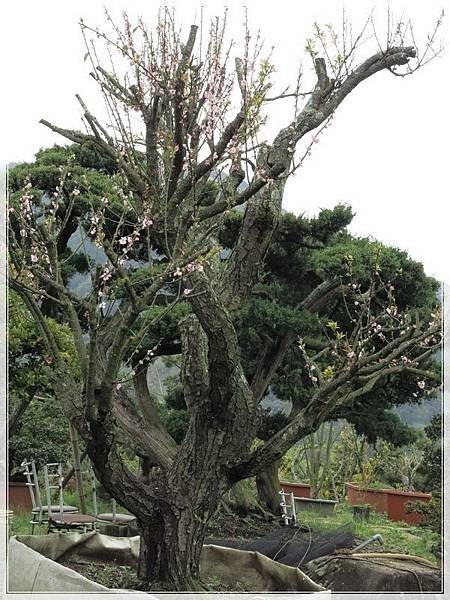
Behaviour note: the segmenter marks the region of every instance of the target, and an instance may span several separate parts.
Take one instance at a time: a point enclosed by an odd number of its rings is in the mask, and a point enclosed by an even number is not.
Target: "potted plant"
[[[357,504],[352,506],[352,510],[354,520],[369,521],[371,506],[368,504]]]

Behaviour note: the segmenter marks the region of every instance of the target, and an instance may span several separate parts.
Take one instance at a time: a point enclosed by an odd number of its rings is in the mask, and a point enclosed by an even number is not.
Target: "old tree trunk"
[[[192,57],[197,28],[192,28],[186,44],[174,44],[175,57],[166,63],[177,67],[163,77],[173,78],[161,87],[158,76],[151,79],[149,97],[140,91],[141,79],[134,85],[122,84],[110,73],[98,68],[102,91],[131,111],[140,113],[145,131],[145,161],[135,148],[126,148],[134,133],[118,145],[79,98],[90,133],[63,129],[43,120],[43,124],[77,144],[93,144],[100,155],[117,164],[130,190],[141,236],[149,229],[145,246],[154,244],[167,259],[160,269],[135,285],[119,256],[130,235],[130,229],[109,232],[101,239],[112,270],[93,274],[93,293],[82,299],[65,287],[58,259],[57,237],[42,224],[34,235],[43,237],[50,254],[51,270],[41,272],[41,263],[31,265],[32,274],[57,302],[66,323],[72,331],[84,381],[77,383],[60,351],[39,304],[40,287],[33,296],[28,279],[21,285],[22,253],[17,254],[18,275],[12,283],[37,321],[51,357],[55,393],[84,441],[98,478],[111,496],[136,516],[141,530],[140,578],[149,586],[157,582],[167,590],[198,589],[200,554],[208,522],[228,489],[236,482],[255,475],[268,465],[275,465],[292,444],[312,431],[328,414],[325,392],[319,390],[310,404],[271,438],[255,448],[258,404],[289,345],[300,332],[289,333],[278,343],[273,361],[262,361],[251,382],[245,376],[232,314],[247,301],[259,279],[264,259],[279,218],[286,176],[290,172],[296,144],[304,135],[322,125],[356,86],[375,73],[406,63],[416,53],[411,47],[392,47],[373,55],[352,71],[344,70],[339,82],[328,78],[324,59],[314,59],[317,81],[303,108],[271,144],[258,147],[254,173],[244,191],[240,187],[245,172],[241,159],[253,98],[243,79],[242,63],[237,62],[237,75],[244,98],[237,114],[216,138],[201,142],[212,152],[205,160],[198,159],[199,136],[203,135],[198,118],[204,104],[186,106],[204,95],[203,82],[199,79],[200,67]],[[188,431],[179,446],[161,424],[156,404],[138,368],[132,372],[135,395],[132,399],[121,384],[120,370],[124,363],[135,358],[137,322],[141,314],[153,307],[163,286],[174,282],[190,303],[191,313],[177,324],[181,341],[183,394],[189,415]],[[224,212],[247,202],[238,237],[226,264],[219,264],[216,235]],[[212,204],[201,204],[201,192],[218,167],[231,163],[230,171]],[[106,321],[97,301],[107,286],[112,298],[122,298],[120,309]],[[146,470],[143,476],[128,468],[121,452],[124,443],[133,446]],[[165,340],[145,339],[144,356]],[[276,477],[274,466],[268,481],[262,474],[257,483],[267,489]],[[147,78],[148,70],[135,67],[140,55],[133,53],[132,70]],[[330,383],[326,393],[336,393],[346,376]],[[255,106],[261,106],[261,97],[270,87],[264,86],[255,93]],[[185,147],[190,147],[189,168],[185,166]],[[277,503],[273,494],[267,505],[273,510]],[[191,88],[188,94],[184,88],[188,80]],[[230,141],[236,146],[227,154]],[[17,246],[21,239],[10,237]]]

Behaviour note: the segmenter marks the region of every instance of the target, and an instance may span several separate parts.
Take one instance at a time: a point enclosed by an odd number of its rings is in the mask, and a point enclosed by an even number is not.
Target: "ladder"
[[[282,510],[282,517],[285,525],[295,525],[297,520],[296,516],[294,492],[285,492],[282,489],[279,493],[281,497],[280,505]],[[288,504],[285,500],[289,498],[290,502]]]

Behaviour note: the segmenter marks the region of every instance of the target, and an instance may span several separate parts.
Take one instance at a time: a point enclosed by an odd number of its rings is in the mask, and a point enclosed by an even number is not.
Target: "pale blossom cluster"
[[[189,263],[184,267],[177,267],[175,271],[173,272],[173,276],[176,278],[182,277],[183,275],[197,271],[198,272],[204,272],[204,267],[202,262],[197,260]]]

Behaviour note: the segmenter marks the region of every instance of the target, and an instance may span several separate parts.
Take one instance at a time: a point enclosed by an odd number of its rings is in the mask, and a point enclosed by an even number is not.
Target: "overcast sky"
[[[450,282],[448,165],[449,120],[447,107],[449,95],[449,61],[448,52],[410,77],[401,78],[385,73],[378,74],[360,86],[339,108],[332,127],[328,128],[310,157],[287,186],[284,207],[296,213],[315,214],[321,207],[331,207],[340,202],[349,203],[357,214],[350,228],[355,235],[369,236],[408,251],[413,258],[422,262],[429,274]],[[80,111],[73,94],[80,93],[94,110],[102,110],[94,83],[88,75],[88,65],[83,62],[84,49],[77,21],[82,17],[87,24],[103,27],[103,5],[117,17],[125,7],[131,16],[141,15],[151,24],[154,20],[158,3],[151,0],[104,1],[92,0],[62,1],[50,0],[4,2],[0,36],[3,61],[3,120],[0,164],[32,159],[37,149],[65,141],[38,123],[41,117],[64,127],[80,128]],[[251,26],[260,28],[268,47],[275,45],[273,60],[279,69],[274,80],[281,86],[295,81],[299,58],[303,58],[306,75],[311,67],[303,51],[305,39],[311,34],[313,22],[332,23],[339,29],[342,16],[342,3],[332,0],[282,0],[268,2],[247,0]],[[389,7],[399,16],[403,11],[414,21],[418,39],[431,31],[443,5],[443,0],[392,0]],[[365,0],[346,1],[346,11],[356,30],[374,6],[380,33],[384,30],[387,3]],[[180,21],[186,26],[199,19],[201,4],[207,14],[221,14],[225,2],[182,0],[168,4],[176,6]],[[235,38],[242,37],[243,1],[229,1],[230,27]],[[267,136],[273,135],[291,115],[288,104],[273,103],[273,110]],[[446,41],[448,28],[445,22],[440,38]],[[368,52],[374,48],[367,43]]]

